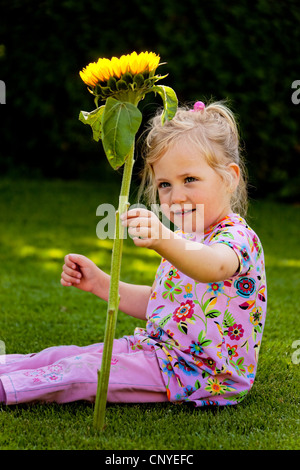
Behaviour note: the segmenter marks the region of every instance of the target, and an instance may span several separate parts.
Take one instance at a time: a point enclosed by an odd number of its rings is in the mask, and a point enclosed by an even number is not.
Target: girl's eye
[[[193,177],[187,177],[185,180],[185,182],[189,183],[197,180]]]
[[[165,188],[169,186],[169,183],[165,182],[161,182],[158,187],[161,188]]]

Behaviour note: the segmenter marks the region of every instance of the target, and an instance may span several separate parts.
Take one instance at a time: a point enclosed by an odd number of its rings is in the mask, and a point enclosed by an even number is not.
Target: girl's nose
[[[187,198],[185,193],[184,188],[178,187],[174,187],[172,188],[171,199],[171,203],[174,204],[181,204],[187,201]]]

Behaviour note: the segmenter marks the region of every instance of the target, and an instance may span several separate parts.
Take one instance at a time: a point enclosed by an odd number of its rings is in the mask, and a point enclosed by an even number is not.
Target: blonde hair
[[[185,139],[187,145],[191,144],[199,148],[199,152],[205,157],[209,165],[230,185],[231,174],[228,170],[228,165],[233,162],[240,167],[240,176],[238,185],[231,198],[231,207],[233,211],[238,212],[241,216],[245,216],[247,211],[247,181],[245,165],[241,153],[239,133],[236,120],[232,112],[223,101],[209,103],[204,110],[191,112],[191,108],[180,106],[174,118],[162,125],[161,120],[161,111],[149,121],[149,127],[143,148],[143,156],[145,164],[141,174],[142,179],[138,195],[139,200],[143,194],[143,199],[149,206],[157,203],[157,190],[154,180],[153,164],[164,155],[167,150],[181,139]]]

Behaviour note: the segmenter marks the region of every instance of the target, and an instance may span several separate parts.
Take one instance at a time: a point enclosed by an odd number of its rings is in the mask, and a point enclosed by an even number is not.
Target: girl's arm
[[[120,281],[119,286],[120,301],[119,308],[122,312],[139,319],[146,320],[146,313],[148,302],[152,293],[153,289],[151,286],[141,285],[136,285],[130,284]]]
[[[174,266],[182,272],[197,281],[205,283],[216,282],[224,280],[233,276],[238,269],[239,265],[239,261],[237,256],[233,250],[228,246],[220,243],[210,246],[195,242],[191,242],[182,238],[170,230],[162,224],[153,212],[142,209],[133,209],[122,216],[123,224],[129,227],[128,232],[133,237],[134,245],[153,249],[159,254],[170,262]]]
[[[146,313],[148,302],[152,293],[152,286],[130,284],[120,281],[119,284],[119,291],[120,299],[119,308],[122,312],[139,319],[146,320]],[[94,286],[91,292],[102,299],[108,302],[109,294],[110,276],[98,268],[98,273],[96,276]]]
[[[65,262],[61,276],[61,284],[64,286],[74,286],[80,289],[94,294],[104,300],[108,302],[110,281],[110,276],[99,268],[89,259],[84,256],[76,254],[70,254],[65,257]],[[153,289],[153,287],[142,285],[136,285],[127,283],[120,281],[119,288],[120,299],[119,308],[122,312],[134,317],[145,320],[146,316],[147,305]]]
[[[233,249],[226,245],[219,243],[209,246],[195,242],[190,242],[180,237],[171,231],[170,239],[161,240],[155,249],[161,256],[165,258],[180,271],[197,281],[204,283],[219,282],[230,278],[236,273],[239,267],[239,260]]]

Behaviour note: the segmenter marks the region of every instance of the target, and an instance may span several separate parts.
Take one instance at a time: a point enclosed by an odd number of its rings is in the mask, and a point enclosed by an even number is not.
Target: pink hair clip
[[[199,101],[195,102],[195,103],[193,107],[193,110],[190,110],[194,112],[200,111],[203,111],[205,109],[205,105],[202,101]]]

